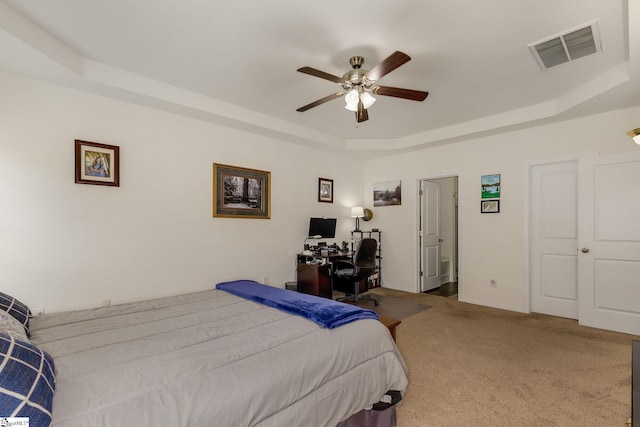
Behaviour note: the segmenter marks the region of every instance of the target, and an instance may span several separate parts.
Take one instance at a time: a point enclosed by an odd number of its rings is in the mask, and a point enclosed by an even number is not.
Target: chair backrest
[[[377,243],[376,239],[372,238],[363,238],[360,242],[357,248],[355,255],[354,262],[361,270],[365,269],[367,270],[371,269],[371,274],[375,269],[375,263],[377,248]]]

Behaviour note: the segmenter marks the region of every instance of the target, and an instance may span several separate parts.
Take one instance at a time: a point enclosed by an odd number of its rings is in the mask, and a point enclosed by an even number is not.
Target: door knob
[[[440,238],[439,237],[438,242],[442,243],[444,241],[442,240],[444,239]]]
[[[582,254],[583,253],[587,253],[589,252],[589,248],[585,248],[587,247],[581,249]]]

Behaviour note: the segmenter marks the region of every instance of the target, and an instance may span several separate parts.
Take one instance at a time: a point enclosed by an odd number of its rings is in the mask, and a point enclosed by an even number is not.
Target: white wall
[[[261,281],[267,276],[271,285],[283,287],[284,282],[295,279],[295,254],[302,249],[310,216],[338,217],[338,241],[347,240],[351,229],[350,206],[362,203],[363,167],[357,160],[103,97],[0,72],[0,260],[0,290],[13,295],[34,308],[45,307],[48,312],[97,306],[108,297],[115,303],[210,288],[220,281],[246,278]],[[212,218],[212,166],[214,162],[271,171],[271,220]],[[121,184],[120,188],[74,184],[74,139],[78,139],[120,146]],[[317,203],[319,177],[334,179],[334,204]]]
[[[246,278],[262,281],[266,275],[275,287],[295,278],[295,253],[301,249],[310,216],[335,216],[339,221],[337,241],[348,240],[354,222],[349,216],[350,206],[362,204],[374,210],[374,217],[365,227],[383,230],[383,286],[417,293],[417,187],[420,179],[459,175],[460,265],[460,300],[527,312],[526,244],[528,169],[531,164],[564,159],[592,152],[610,153],[638,150],[625,133],[639,124],[640,107],[368,161],[345,157],[42,82],[0,72],[0,291],[15,295],[32,307],[45,307],[48,312],[96,306],[109,297],[115,303],[209,288],[219,281]],[[212,162],[267,170],[272,172],[272,220],[212,219]],[[74,184],[73,145],[77,138],[121,147],[121,186],[117,188]],[[480,215],[480,175],[502,173],[501,214]],[[373,208],[372,183],[402,179],[403,205]],[[317,203],[317,177],[334,179],[334,204]],[[497,288],[489,288],[490,279],[497,280]]]
[[[459,175],[459,260],[460,300],[520,311],[529,311],[527,300],[528,284],[526,274],[528,172],[530,164],[573,158],[582,154],[598,152],[602,154],[640,150],[625,133],[629,130],[638,127],[640,120],[640,108],[629,109],[452,144],[365,162],[364,188],[365,196],[365,207],[371,207],[374,213],[370,226],[380,228],[384,234],[384,286],[415,293],[418,289],[417,272],[418,258],[416,233],[418,208],[417,209],[419,179]],[[480,214],[480,175],[500,173],[502,182],[500,214]],[[373,207],[371,187],[375,182],[402,179],[402,206]],[[491,279],[497,280],[497,288],[488,287]]]

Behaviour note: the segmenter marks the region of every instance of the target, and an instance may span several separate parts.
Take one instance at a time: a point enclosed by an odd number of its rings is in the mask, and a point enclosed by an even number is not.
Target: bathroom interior
[[[439,184],[439,202],[440,236],[441,241],[440,248],[440,287],[427,291],[430,294],[453,298],[457,298],[458,290],[458,258],[457,254],[458,224],[458,177],[454,176],[445,178],[429,179],[428,181]]]

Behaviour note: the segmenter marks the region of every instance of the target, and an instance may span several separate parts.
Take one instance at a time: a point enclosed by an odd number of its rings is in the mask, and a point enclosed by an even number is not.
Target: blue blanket
[[[249,280],[239,280],[217,284],[216,288],[244,298],[296,315],[306,318],[326,328],[332,329],[360,319],[378,319],[378,315],[373,311],[365,309],[352,305],[298,292],[287,290],[265,285]]]

